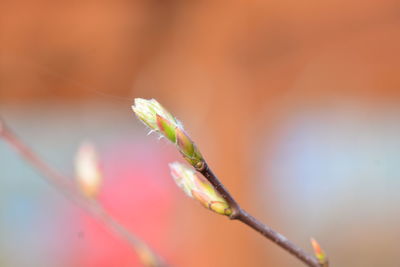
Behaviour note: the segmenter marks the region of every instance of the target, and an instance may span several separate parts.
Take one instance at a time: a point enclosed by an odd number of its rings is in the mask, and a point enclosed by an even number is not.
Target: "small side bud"
[[[96,197],[99,191],[101,185],[102,179],[102,175],[99,166],[98,162],[97,153],[94,146],[90,143],[83,143],[79,148],[75,158],[75,168],[76,178],[79,188],[83,194],[88,197],[92,198]]]
[[[194,169],[190,168],[183,164],[176,162],[169,164],[171,170],[171,174],[175,181],[178,186],[184,191],[186,195],[197,200],[205,207],[219,214],[228,216],[232,214],[232,210],[229,205],[215,189],[209,181],[202,177],[197,175]]]
[[[315,256],[320,264],[321,266],[326,267],[328,266],[328,259],[326,254],[321,248],[319,244],[315,239],[311,238],[311,244],[313,248]]]
[[[178,149],[184,157],[193,167],[198,168],[197,166],[203,166],[201,163],[205,161],[194,143],[186,133],[183,128],[182,124],[170,113],[155,100],[154,99],[148,100],[137,98],[135,100],[135,104],[132,108],[137,117],[154,131],[156,131],[176,145]]]
[[[155,267],[160,266],[159,261],[156,256],[148,247],[144,245],[141,245],[136,247],[136,251],[138,255],[140,261],[144,266],[149,267]]]
[[[177,139],[176,137],[177,143],[177,145],[182,154],[186,157],[191,158],[193,157],[195,148],[193,143],[183,130],[179,129],[176,129],[176,133]]]
[[[176,143],[179,150],[184,157],[191,165],[197,169],[197,167],[200,163],[204,162],[204,160],[200,152],[197,148],[193,141],[192,141],[184,131],[183,129],[176,129],[176,138],[177,142]]]

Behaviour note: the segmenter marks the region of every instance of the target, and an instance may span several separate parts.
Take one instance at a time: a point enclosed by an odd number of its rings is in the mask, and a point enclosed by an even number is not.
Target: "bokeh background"
[[[74,154],[83,140],[91,140],[98,149],[104,172],[99,200],[112,215],[133,232],[147,241],[175,266],[303,266],[297,260],[241,224],[213,214],[187,198],[178,190],[169,176],[167,163],[181,158],[172,146],[154,136],[146,136],[147,131],[133,116],[130,107],[135,97],[156,98],[177,115],[221,179],[246,209],[311,252],[309,237],[314,236],[330,255],[332,266],[399,266],[400,184],[400,2],[395,0],[373,1],[286,1],[276,0],[188,1],[130,0],[96,1],[3,0],[0,4],[0,116],[38,153],[50,164],[72,179]],[[128,245],[71,203],[49,185],[4,142],[0,141],[0,266],[76,266],[105,267],[140,266],[136,256]]]

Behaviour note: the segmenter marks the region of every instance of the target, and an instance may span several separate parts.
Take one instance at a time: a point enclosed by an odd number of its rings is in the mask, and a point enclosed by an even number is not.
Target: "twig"
[[[163,259],[157,254],[144,242],[120,224],[102,207],[98,201],[84,197],[68,179],[53,169],[48,165],[13,133],[0,118],[0,136],[22,156],[25,160],[38,169],[48,183],[55,187],[55,188],[78,206],[83,209],[121,238],[127,241],[131,245],[138,255],[140,260],[144,266],[153,267],[166,267],[167,265]]]
[[[268,226],[262,223],[242,209],[237,202],[232,196],[229,192],[219,180],[209,167],[205,161],[204,163],[198,171],[211,183],[222,197],[227,201],[229,205],[232,209],[232,213],[229,218],[233,220],[238,220],[255,230],[276,244],[296,257],[307,265],[313,267],[320,267],[322,266],[315,257],[309,254],[282,235]]]
[[[184,171],[184,167],[180,167],[174,163],[170,165],[173,178],[186,194],[195,198],[211,210],[242,222],[260,233],[299,259],[307,265],[313,267],[321,267],[322,265],[317,258],[309,254],[280,234],[244,211],[208,166],[205,160],[195,144],[190,138],[184,130],[182,124],[155,99],[148,100],[140,98],[136,98],[135,103],[132,108],[136,115],[142,122],[153,130],[158,132],[174,144],[185,159],[212,184],[214,190],[211,190],[188,171]],[[220,204],[218,208],[212,207],[214,201]],[[218,192],[220,196],[216,195],[214,189]],[[224,201],[220,202],[221,196]]]

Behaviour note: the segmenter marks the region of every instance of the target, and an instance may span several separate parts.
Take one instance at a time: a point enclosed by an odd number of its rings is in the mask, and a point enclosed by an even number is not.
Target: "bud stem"
[[[296,257],[307,265],[313,267],[320,267],[322,266],[315,257],[307,253],[284,236],[268,226],[262,223],[242,209],[239,214],[237,219],[255,230]]]

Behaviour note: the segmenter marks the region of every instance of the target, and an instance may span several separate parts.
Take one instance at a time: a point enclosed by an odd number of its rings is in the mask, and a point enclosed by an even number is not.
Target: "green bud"
[[[193,142],[190,139],[182,129],[176,129],[176,139],[178,148],[185,157],[192,158],[195,150]]]
[[[198,201],[205,207],[219,214],[228,216],[232,214],[232,210],[229,205],[215,189],[210,182],[203,177],[202,176],[198,176],[195,170],[186,166],[186,165],[177,162],[173,162],[175,163],[170,164],[171,174],[175,181],[178,186],[184,191],[186,195]]]
[[[176,128],[174,125],[164,118],[157,114],[156,117],[157,125],[160,132],[161,133],[168,139],[172,142],[175,143],[176,141],[176,137],[175,128]]]
[[[147,100],[139,98],[135,98],[135,105],[132,106],[132,109],[139,119],[152,129],[158,131],[159,129],[157,122],[157,115],[163,118],[167,121],[172,125],[176,126],[180,125],[178,121],[162,106],[155,99]]]
[[[135,100],[135,104],[132,108],[137,117],[153,130],[158,132],[164,136],[169,140],[176,145],[178,149],[187,161],[194,167],[199,170],[204,166],[204,159],[194,143],[185,132],[181,123],[170,113],[155,100],[154,99],[148,100],[137,98]]]
[[[193,141],[187,136],[183,129],[176,129],[176,143],[179,150],[187,161],[194,167],[197,169],[201,169],[201,166],[203,166],[204,161],[202,156],[200,152],[197,148]]]

